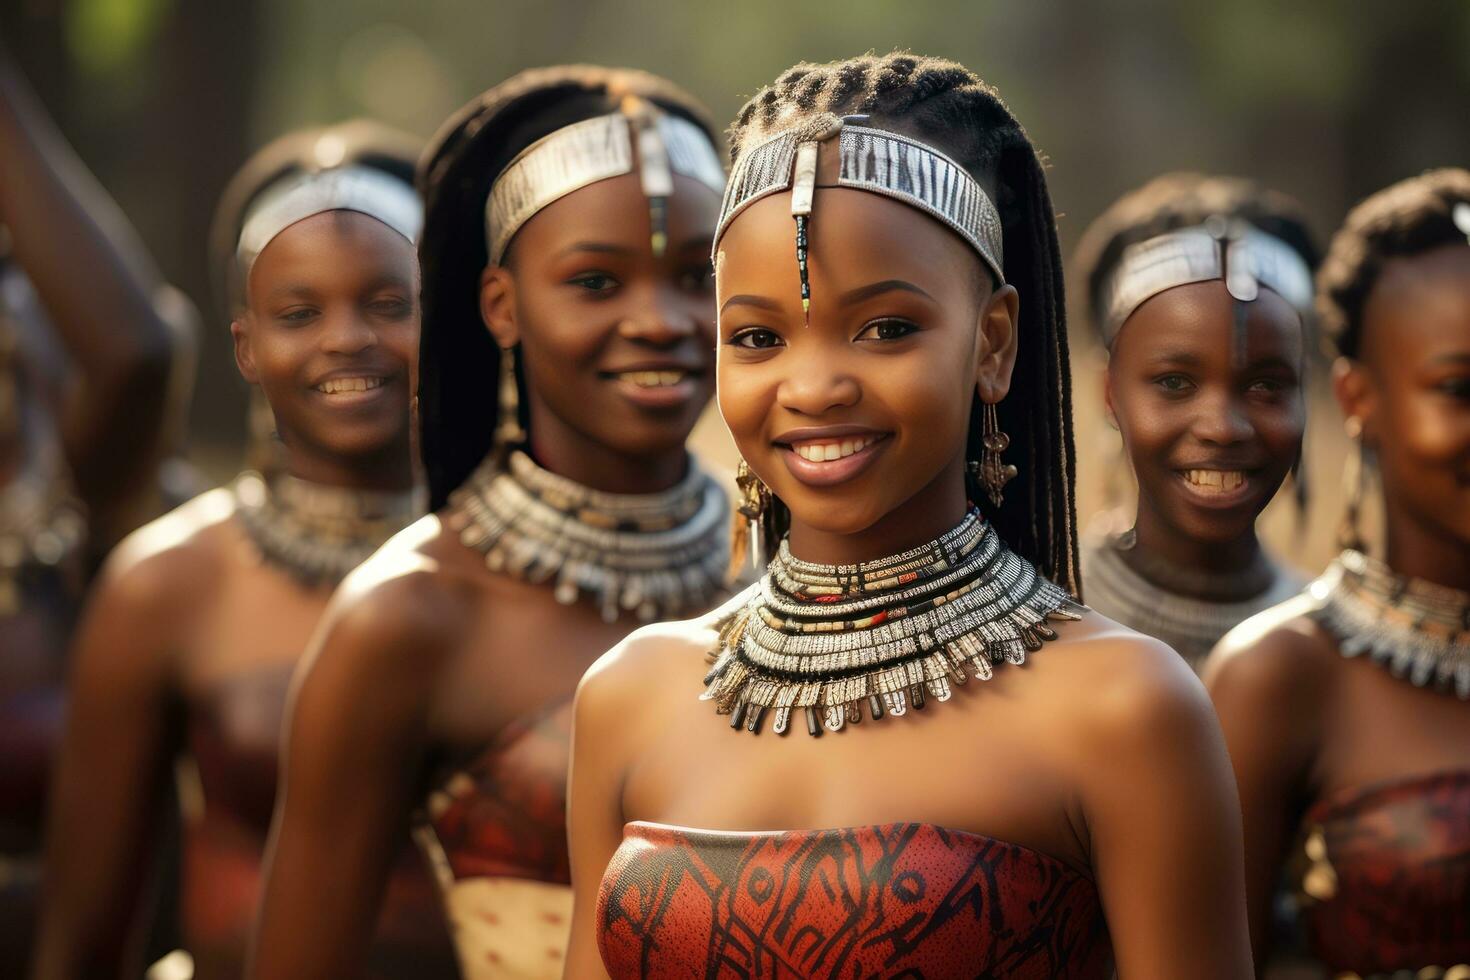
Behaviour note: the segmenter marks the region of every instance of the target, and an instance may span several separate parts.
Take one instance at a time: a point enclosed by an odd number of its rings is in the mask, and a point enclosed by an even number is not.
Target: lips
[[[692,402],[702,397],[701,382],[705,374],[704,370],[674,362],[657,362],[638,364],[615,370],[600,372],[600,376],[611,383],[619,394],[639,408],[653,410],[682,410]]]
[[[1231,509],[1254,504],[1262,486],[1258,479],[1259,471],[1251,468],[1218,466],[1214,467],[1195,467],[1176,469],[1175,474],[1187,500],[1197,506],[1210,509]]]
[[[888,442],[889,433],[848,426],[823,429],[797,430],[784,434],[774,441],[782,461],[793,477],[801,483],[815,487],[831,487],[855,478],[869,467],[884,450]]]
[[[324,394],[331,396],[369,391],[381,387],[387,380],[384,376],[364,375],[360,376],[332,378],[319,383],[313,387]]]
[[[877,441],[877,435],[872,435],[846,439],[824,441],[816,440],[794,443],[790,445],[791,450],[803,459],[810,462],[819,462],[834,461],[849,457],[865,449]]]
[[[690,376],[690,372],[682,370],[643,370],[637,371],[620,372],[613,375],[615,379],[643,388],[666,388],[675,386]]]
[[[1233,491],[1245,483],[1248,478],[1245,472],[1237,470],[1190,469],[1183,471],[1184,478],[1191,486],[1201,490],[1227,492]]]

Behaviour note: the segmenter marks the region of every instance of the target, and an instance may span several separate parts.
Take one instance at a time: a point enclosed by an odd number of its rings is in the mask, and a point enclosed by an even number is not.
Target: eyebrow
[[[629,254],[633,250],[625,246],[610,243],[590,242],[577,242],[562,250],[559,254],[564,256],[576,252],[590,252],[604,254]]]
[[[781,308],[779,303],[769,298],[748,294],[737,294],[725,300],[720,309],[722,315],[728,307],[735,305],[743,305],[770,312],[780,312]]]
[[[891,291],[906,291],[922,296],[932,301],[934,297],[925,290],[913,283],[899,279],[888,279],[853,289],[841,295],[838,302],[842,305],[851,305]]]
[[[316,290],[306,283],[288,283],[271,289],[265,298],[267,302],[274,302],[289,298],[308,299],[308,300],[316,298],[317,294]]]

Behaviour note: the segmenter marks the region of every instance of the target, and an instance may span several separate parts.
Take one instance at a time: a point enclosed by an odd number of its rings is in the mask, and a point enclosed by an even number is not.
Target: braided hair
[[[1215,215],[1239,219],[1282,241],[1298,254],[1309,269],[1316,269],[1321,255],[1301,205],[1293,198],[1243,178],[1186,172],[1163,174],[1117,200],[1088,227],[1079,244],[1073,269],[1074,277],[1084,283],[1087,316],[1100,336],[1103,328],[1100,299],[1126,248],[1174,230],[1199,226]]]
[[[1334,235],[1317,278],[1317,306],[1327,340],[1338,355],[1356,359],[1360,346],[1365,305],[1386,264],[1395,258],[1410,257],[1450,244],[1467,244],[1467,231],[1456,224],[1453,213],[1457,205],[1470,204],[1470,171],[1446,167],[1398,182],[1366,198],[1349,212],[1340,230]]]
[[[568,125],[617,111],[623,99],[634,95],[699,126],[717,147],[718,139],[705,110],[694,98],[667,81],[642,71],[578,65],[525,70],[477,97],[450,118],[431,141],[419,164],[417,182],[425,204],[425,225],[418,245],[423,285],[418,397],[422,455],[433,509],[438,509],[491,451],[498,412],[497,384],[501,353],[482,320],[479,304],[480,277],[488,262],[485,222],[485,202],[496,178],[517,154],[534,142]],[[521,424],[528,427],[527,400],[519,371]],[[514,242],[504,261],[513,262]]]
[[[1013,437],[1008,461],[1016,464],[1019,474],[1006,487],[1004,503],[995,509],[969,474],[966,490],[1009,547],[1061,585],[1079,594],[1074,490],[1075,461],[1063,274],[1053,210],[1039,153],[995,90],[960,64],[942,59],[895,53],[824,64],[799,63],[746,102],[729,131],[732,158],[773,132],[800,127],[825,114],[867,114],[868,125],[909,135],[943,150],[982,183],[994,182],[996,203],[1002,218],[1005,279],[1020,292],[1019,347],[1009,396],[996,407],[1001,428]],[[763,518],[765,541],[775,543],[789,530],[790,512],[776,499]],[[972,402],[966,458],[977,460],[982,449],[982,404],[977,395]]]

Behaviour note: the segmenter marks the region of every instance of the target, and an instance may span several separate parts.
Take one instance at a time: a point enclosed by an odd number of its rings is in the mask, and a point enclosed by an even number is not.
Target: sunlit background
[[[369,114],[427,138],[451,110],[522,67],[581,60],[638,67],[666,75],[704,99],[718,119],[729,119],[745,97],[794,62],[901,48],[958,59],[997,85],[1050,159],[1052,187],[1068,254],[1087,222],[1120,193],[1167,169],[1188,168],[1252,176],[1302,199],[1325,239],[1353,201],[1385,184],[1433,166],[1470,163],[1470,2],[1428,2],[1079,0],[1075,2],[890,0],[696,2],[683,0],[0,0],[0,41],[12,51],[77,149],[134,221],[170,279],[192,295],[206,316],[190,453],[215,478],[237,465],[245,431],[246,389],[234,370],[218,298],[211,295],[204,240],[214,201],[232,171],[256,145],[292,127]],[[1324,400],[1319,368],[1310,443],[1311,522],[1301,527],[1286,496],[1274,506],[1268,524],[1274,545],[1305,568],[1319,564],[1330,553],[1343,442],[1335,408]],[[1096,381],[1102,361],[1084,328],[1073,327],[1084,521],[1112,497],[1125,501],[1130,489],[1118,458],[1118,438],[1103,424]],[[701,429],[700,443],[715,457],[729,453],[716,417]]]

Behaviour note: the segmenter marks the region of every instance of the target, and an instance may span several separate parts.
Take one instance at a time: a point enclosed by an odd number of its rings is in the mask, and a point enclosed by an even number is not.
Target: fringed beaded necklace
[[[450,498],[451,509],[459,514],[461,542],[483,554],[488,569],[535,583],[555,581],[555,599],[568,606],[584,595],[594,600],[606,621],[615,621],[622,612],[632,612],[645,621],[689,615],[709,608],[724,591],[728,556],[726,495],[711,477],[691,462],[688,475],[676,486],[660,493],[631,495],[600,492],[543,469],[522,451],[511,451],[504,466],[492,454]]]
[[[874,719],[922,708],[929,698],[944,702],[970,675],[986,681],[996,663],[1024,664],[1026,654],[1057,636],[1048,621],[1078,619],[1085,608],[1027,561],[1009,551],[973,508],[960,524],[935,541],[898,555],[854,565],[820,565],[795,559],[784,539],[764,578],[733,603],[722,620],[703,699],[714,701],[718,712],[731,715],[731,727],[757,733],[767,710],[773,714],[772,731],[785,735],[793,713],[803,712],[811,736],[861,721],[864,702]]]
[[[1453,690],[1461,700],[1470,700],[1470,593],[1400,575],[1385,564],[1351,548],[1343,551],[1322,576],[1308,586],[1308,593],[1320,603],[1311,616],[1338,640],[1340,653],[1347,658],[1368,654],[1372,660],[1415,685]]]
[[[425,511],[425,497],[420,491],[376,492],[312,483],[280,473],[267,477],[250,470],[239,475],[230,488],[237,502],[235,516],[264,562],[283,569],[307,587],[334,586],[392,536]]]

